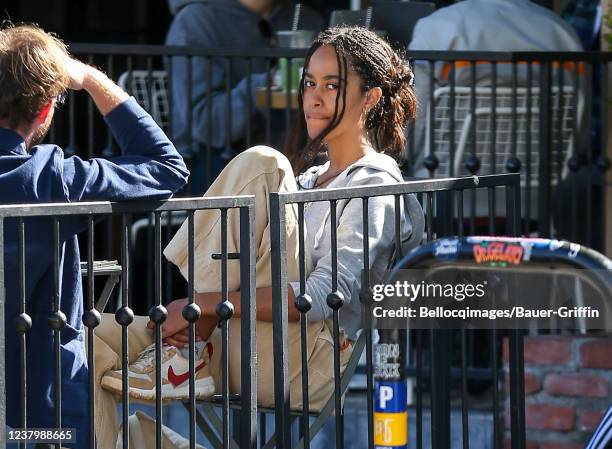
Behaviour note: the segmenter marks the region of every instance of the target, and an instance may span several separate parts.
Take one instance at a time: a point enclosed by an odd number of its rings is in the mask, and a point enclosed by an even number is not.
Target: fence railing
[[[372,265],[377,262],[370,260],[368,203],[379,196],[393,196],[395,208],[394,235],[396,248],[402,248],[402,220],[415,220],[402,211],[402,196],[408,194],[418,194],[425,214],[425,241],[453,235],[464,236],[466,227],[464,221],[464,195],[467,203],[475,202],[475,190],[485,191],[488,198],[487,224],[490,236],[500,232],[509,235],[517,235],[520,222],[520,178],[517,173],[474,178],[444,179],[408,182],[396,185],[368,186],[271,194],[270,201],[273,272],[275,420],[277,440],[283,448],[293,447],[290,423],[291,414],[288,372],[288,354],[297,349],[288,345],[287,308],[292,306],[284,300],[288,296],[287,243],[284,231],[287,205],[297,204],[300,239],[299,272],[300,293],[296,297],[295,307],[301,312],[300,327],[301,354],[305,354],[308,316],[312,299],[306,300],[306,269],[303,236],[305,231],[304,214],[305,203],[328,202],[330,210],[331,288],[326,300],[333,325],[333,368],[336,448],[344,447],[344,418],[342,408],[343,381],[340,363],[340,349],[339,318],[344,309],[355,307],[354,301],[359,301],[365,345],[367,382],[366,394],[368,447],[374,448],[374,394],[372,323]],[[415,357],[408,360],[402,357],[406,370],[414,369],[416,373],[416,416],[417,448],[423,448],[423,415],[425,387],[424,354],[429,353],[431,374],[427,377],[430,382],[432,424],[431,433],[433,448],[450,448],[450,385],[452,337],[446,330],[415,331]],[[338,285],[339,263],[346,268],[347,261],[338,259],[337,234],[334,229],[343,225],[337,221],[338,202],[346,200],[361,202],[361,226],[354,230],[363,236],[363,273],[359,292],[342,293]],[[510,337],[511,371],[510,384],[513,392],[510,411],[513,448],[525,448],[522,332],[512,329],[506,334]],[[484,340],[490,344],[494,435],[493,448],[501,447],[499,394],[500,380],[498,371],[500,334],[493,331]],[[308,360],[302,355],[301,366],[302,400],[299,447],[309,447],[309,439],[313,433],[308,419],[309,407],[306,392],[308,388]],[[465,332],[463,332],[461,371],[463,399],[462,406],[467,420],[468,405],[465,390],[468,377]],[[495,208],[496,189],[504,195],[505,210],[500,215]],[[468,424],[464,423],[463,438],[467,440]],[[430,338],[430,345],[426,348],[424,340]]]
[[[130,325],[134,318],[132,292],[129,275],[132,270],[130,258],[130,215],[136,213],[152,213],[154,242],[152,246],[154,306],[149,309],[149,319],[155,324],[154,335],[156,364],[155,377],[156,392],[161,392],[161,326],[168,314],[163,306],[175,297],[164,297],[162,285],[162,221],[169,223],[168,214],[185,211],[187,223],[188,272],[187,279],[188,302],[182,314],[189,323],[189,394],[185,401],[189,409],[189,436],[194,448],[196,431],[195,360],[195,324],[200,316],[200,310],[195,302],[194,269],[194,216],[197,211],[218,210],[223,219],[231,209],[239,210],[240,248],[239,257],[240,267],[241,347],[245,350],[240,365],[241,378],[240,423],[241,447],[254,447],[257,433],[256,402],[255,306],[254,198],[249,196],[174,199],[170,200],[116,203],[102,202],[0,206],[0,252],[6,256],[0,258],[0,429],[0,447],[13,442],[25,447],[19,436],[8,440],[7,423],[14,429],[66,428],[79,419],[87,425],[76,429],[76,447],[95,447],[94,432],[96,392],[94,330],[101,323],[101,314],[94,308],[96,291],[95,274],[94,222],[105,216],[120,216],[121,274],[120,302],[115,312],[115,321],[121,325],[122,421],[128,423],[130,400],[128,394],[128,346]],[[80,287],[80,282],[66,284],[66,279],[81,276],[81,270],[74,266],[73,258],[79,256],[67,249],[80,231],[86,231],[86,270],[85,301],[81,291],[65,291],[74,286]],[[76,327],[83,321],[87,338],[87,353],[88,381],[75,386],[70,373],[84,369],[78,363],[83,342],[77,335],[62,337],[68,323]],[[227,234],[222,234],[219,258],[221,268],[220,303],[227,306]],[[231,315],[226,313],[218,316],[222,334],[221,363],[228,364],[228,321]],[[227,372],[224,370],[221,391],[223,410],[223,425],[227,427],[229,413]],[[84,396],[89,398],[88,405],[80,408],[81,418],[67,417],[62,410]],[[157,445],[161,444],[162,394],[155,394]],[[54,355],[50,366],[41,366],[36,373],[28,365],[48,351]],[[45,252],[53,255],[42,273],[33,272],[31,265],[36,258],[45,258]],[[45,276],[52,276],[52,292],[39,292]],[[41,386],[28,382],[34,374],[38,383],[44,382],[45,395],[35,397]],[[67,350],[59,346],[72,344],[73,358],[61,356]],[[123,447],[128,447],[129,429],[126,424],[123,431]],[[40,331],[50,332],[49,339],[41,342]],[[12,402],[7,404],[7,388],[17,390],[11,392]],[[7,346],[5,334],[18,349]],[[10,373],[13,381],[7,385],[6,376]],[[45,405],[46,395],[53,405]],[[78,310],[83,310],[82,316],[74,316]],[[65,395],[79,391],[79,396]],[[61,366],[72,361],[74,366]],[[49,314],[40,313],[48,308]]]
[[[423,117],[424,129],[419,130],[419,120],[412,136],[417,137],[417,145],[425,142],[426,154],[421,161],[411,153],[413,141],[409,146],[409,153],[415,167],[431,174],[456,175],[519,172],[523,175],[523,235],[535,232],[541,237],[559,236],[603,249],[604,179],[609,167],[609,156],[607,147],[608,69],[610,53],[533,52],[494,53],[484,52],[414,52],[418,95],[426,99],[427,108]],[[587,218],[582,225],[577,219],[578,215]],[[579,196],[587,197],[581,206]]]
[[[61,336],[67,321],[76,318],[65,314],[67,300],[80,301],[79,292],[62,292],[61,281],[74,266],[61,261],[66,255],[66,220],[70,220],[70,229],[74,231],[74,219],[80,216],[80,228],[87,232],[87,274],[85,307],[81,318],[88,334],[88,385],[82,386],[89,389],[88,428],[77,428],[77,437],[86,438],[80,445],[94,447],[95,398],[94,329],[100,322],[100,313],[94,309],[95,284],[94,259],[94,221],[106,215],[121,215],[121,295],[114,319],[122,328],[122,419],[125,424],[129,415],[128,379],[128,351],[129,329],[134,317],[129,273],[133,268],[130,262],[130,213],[153,212],[154,256],[153,282],[155,302],[148,316],[155,323],[156,363],[156,391],[161,391],[161,325],[164,320],[161,249],[164,215],[179,210],[187,210],[189,260],[188,281],[188,304],[183,314],[190,323],[190,345],[189,364],[190,380],[188,404],[190,417],[189,436],[192,447],[195,443],[196,427],[203,418],[196,413],[195,386],[193,382],[195,371],[195,322],[199,316],[194,305],[194,212],[206,209],[221,209],[221,216],[231,208],[240,208],[241,340],[242,354],[239,408],[240,447],[257,447],[257,411],[255,335],[254,266],[255,250],[252,236],[254,215],[253,199],[249,197],[178,199],[165,202],[99,203],[16,205],[0,207],[0,235],[12,236],[8,241],[0,240],[0,249],[10,256],[1,262],[0,274],[15,273],[16,277],[0,279],[0,304],[6,307],[0,321],[9,336],[12,331],[19,348],[15,360],[5,360],[7,348],[3,332],[0,347],[0,384],[6,388],[5,375],[9,367],[20,365],[17,385],[7,387],[19,389],[18,404],[7,404],[3,394],[0,404],[2,441],[7,441],[4,423],[9,422],[12,427],[35,428],[42,424],[29,418],[35,411],[27,406],[33,398],[26,392],[33,386],[27,382],[32,373],[27,367],[42,349],[27,346],[33,330],[47,326],[52,335],[49,344],[54,356],[46,374],[51,386],[54,418],[46,417],[59,430],[71,420],[62,414],[62,405],[71,399],[60,394],[66,388],[60,346]],[[291,437],[288,426],[290,415],[286,373],[286,315],[288,304],[283,299],[287,292],[282,227],[285,204],[298,203],[300,210],[300,231],[304,230],[303,211],[305,203],[328,201],[333,204],[342,199],[359,198],[366,206],[364,217],[367,221],[367,200],[382,195],[395,195],[395,224],[402,222],[399,215],[402,194],[418,193],[426,211],[426,233],[429,239],[456,232],[463,235],[463,196],[473,188],[486,189],[492,204],[496,187],[507,191],[507,211],[503,214],[510,229],[517,222],[520,199],[519,175],[502,175],[479,178],[428,180],[392,185],[301,192],[271,195],[272,274],[274,293],[274,330],[276,443],[281,447],[290,447]],[[34,299],[28,267],[32,257],[42,257],[40,238],[46,241],[53,256],[48,268],[53,280],[53,291],[49,292],[50,311],[43,324],[40,316],[29,316]],[[339,375],[339,309],[335,308],[333,319],[334,363],[334,399],[331,411],[336,410],[338,448],[343,446],[341,391]],[[219,431],[222,446],[230,445],[230,401],[227,369],[223,369],[221,392],[222,417]],[[437,374],[433,378],[439,395],[433,413],[444,423],[448,386],[438,382]],[[222,326],[222,366],[228,367],[228,315],[219,316]],[[372,408],[371,332],[364,332],[368,357],[369,411]],[[161,440],[162,394],[155,395],[157,439]],[[37,219],[49,232],[29,236],[27,232]],[[438,353],[436,373],[442,374],[448,367],[442,353]],[[227,301],[227,274],[222,274],[221,303]],[[220,263],[228,264],[227,243],[222,241]],[[492,231],[499,225],[492,208],[488,217]],[[365,233],[364,257],[367,262],[369,252],[368,233]],[[128,447],[129,428],[124,426],[123,446]],[[304,418],[308,415],[308,392],[304,396]],[[362,288],[361,296],[367,311],[367,291]],[[415,227],[417,243],[423,230]],[[371,412],[369,416],[370,444],[372,427]],[[451,212],[455,203],[457,216]],[[332,207],[332,221],[337,215]],[[370,282],[366,273],[364,286]],[[304,327],[307,314],[301,319]],[[519,406],[516,417],[523,412]],[[337,259],[333,266],[337,273]],[[304,430],[307,442],[309,432]]]
[[[62,413],[62,405],[72,398],[61,395],[65,380],[60,353],[61,336],[67,320],[75,318],[64,314],[66,297],[81,300],[77,292],[63,292],[60,280],[75,266],[61,261],[66,255],[65,221],[80,217],[80,229],[87,232],[87,283],[82,319],[87,333],[88,388],[89,394],[87,429],[77,428],[77,435],[87,435],[79,447],[94,447],[95,398],[94,331],[102,318],[95,308],[95,220],[107,215],[121,215],[121,300],[114,317],[122,329],[122,420],[127,423],[130,403],[127,380],[129,331],[134,316],[129,273],[133,268],[129,258],[130,213],[153,213],[154,301],[148,316],[155,323],[156,411],[156,445],[160,448],[162,423],[161,325],[166,315],[162,306],[172,298],[163,296],[162,267],[162,222],[169,226],[168,212],[186,211],[188,231],[188,304],[182,314],[189,322],[189,397],[184,400],[189,411],[189,446],[196,445],[196,426],[217,432],[219,447],[257,448],[258,440],[257,411],[275,413],[275,436],[261,443],[261,447],[308,447],[322,423],[311,424],[312,414],[328,418],[334,412],[336,447],[345,447],[343,398],[350,375],[365,347],[367,383],[366,391],[368,448],[375,446],[374,394],[372,287],[381,274],[372,269],[380,260],[371,259],[369,206],[378,198],[391,197],[393,206],[392,223],[395,249],[384,254],[392,264],[383,271],[391,270],[405,254],[404,223],[412,222],[411,247],[449,236],[465,236],[471,224],[464,214],[477,200],[476,190],[485,194],[488,207],[486,219],[487,234],[517,235],[521,220],[520,177],[517,173],[477,177],[421,180],[395,184],[270,194],[270,214],[273,306],[274,406],[270,411],[261,406],[257,393],[258,364],[256,355],[254,204],[253,196],[192,198],[153,202],[16,205],[0,206],[0,251],[9,256],[0,260],[0,387],[6,390],[5,373],[19,371],[18,382],[18,404],[7,404],[6,394],[0,395],[0,447],[7,443],[6,423],[23,428],[35,428],[41,424],[31,420],[27,388],[31,389],[29,363],[40,349],[26,345],[34,329],[45,325],[52,334],[49,345],[55,356],[46,376],[54,385],[49,396],[53,400],[51,427],[60,429],[70,422]],[[240,256],[228,252],[226,233],[221,232],[220,255],[214,256],[221,264],[221,308],[229,311],[227,267],[228,259],[240,258],[241,345],[242,349],[240,395],[231,399],[228,375],[228,322],[232,314],[219,313],[222,332],[221,395],[207,402],[221,407],[221,418],[209,424],[196,408],[195,381],[195,323],[200,316],[195,305],[194,217],[197,211],[219,209],[222,227],[227,225],[227,211],[240,209]],[[331,367],[333,387],[323,408],[310,411],[308,341],[306,329],[311,302],[306,298],[305,209],[319,203],[328,203],[330,214],[331,289],[326,298],[331,324],[332,351],[325,363]],[[401,369],[416,380],[416,447],[422,449],[425,434],[431,435],[433,448],[450,448],[451,387],[453,334],[447,330],[411,329],[401,353]],[[509,338],[510,427],[513,449],[525,448],[523,332],[517,329],[505,332],[492,330],[478,337],[479,347],[490,354],[491,408],[493,415],[493,448],[502,447],[502,422],[500,360],[501,337]],[[300,381],[301,401],[294,407],[289,390],[288,357],[299,348],[288,345],[288,293],[288,247],[285,233],[288,205],[297,204],[299,288],[295,306],[300,313]],[[339,266],[348,262],[338,257],[338,237],[335,224],[351,200],[360,206],[362,251],[363,270],[358,290],[342,295],[338,282]],[[29,316],[33,298],[28,261],[42,255],[40,239],[52,255],[47,269],[54,288],[48,292],[49,317]],[[462,328],[459,372],[461,383],[462,437],[465,447],[469,447],[469,402],[466,385],[469,378],[469,331]],[[361,332],[347,334],[354,351],[347,364],[341,353],[343,347],[341,317],[344,311],[357,305]],[[17,359],[7,360],[6,334],[16,333],[19,347]],[[230,424],[230,406],[239,408],[233,431],[239,429],[239,442],[233,442]],[[32,235],[26,233],[37,219],[49,232]],[[299,438],[291,434],[291,422],[294,415],[301,416]],[[431,432],[423,427],[427,397],[431,413]],[[123,428],[123,447],[129,447],[129,426]],[[497,190],[504,196],[503,211],[496,207]]]

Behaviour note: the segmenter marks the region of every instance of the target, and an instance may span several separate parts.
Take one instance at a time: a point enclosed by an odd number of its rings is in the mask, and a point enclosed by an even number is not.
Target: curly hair
[[[65,92],[69,84],[69,76],[64,65],[64,60],[68,55],[66,45],[59,39],[34,25],[14,25],[9,24],[0,29],[0,120],[6,120],[10,129],[16,129],[20,126],[31,123],[40,112],[43,106],[58,95]]]
[[[376,151],[387,154],[398,159],[405,145],[404,129],[408,121],[415,118],[417,105],[416,95],[414,89],[414,74],[404,56],[394,51],[388,42],[367,29],[362,27],[334,27],[320,33],[306,54],[304,66],[306,71],[312,56],[317,49],[326,45],[334,48],[338,62],[339,75],[343,82],[337,94],[334,115],[329,125],[316,138],[308,139],[303,108],[304,74],[300,81],[298,95],[298,117],[285,149],[297,174],[302,172],[312,164],[316,155],[325,150],[324,139],[341,121],[344,113],[344,106],[340,109],[340,95],[343,99],[342,105],[346,105],[346,80],[349,67],[360,77],[363,92],[375,87],[381,87],[382,95],[376,106],[369,111],[365,121],[366,131],[370,142]]]

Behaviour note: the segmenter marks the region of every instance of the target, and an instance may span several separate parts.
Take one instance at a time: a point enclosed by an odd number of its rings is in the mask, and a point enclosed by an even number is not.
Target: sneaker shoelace
[[[142,372],[147,372],[153,369],[155,365],[155,342],[145,348],[139,355],[136,361],[131,366],[136,370]],[[161,354],[162,364],[170,357],[168,353],[174,349],[174,346],[162,344],[161,349],[162,353]]]

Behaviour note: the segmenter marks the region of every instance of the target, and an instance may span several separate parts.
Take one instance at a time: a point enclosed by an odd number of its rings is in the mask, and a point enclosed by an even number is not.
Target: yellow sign
[[[408,442],[408,416],[407,412],[393,413],[384,413],[374,412],[374,444],[377,446],[406,446]]]

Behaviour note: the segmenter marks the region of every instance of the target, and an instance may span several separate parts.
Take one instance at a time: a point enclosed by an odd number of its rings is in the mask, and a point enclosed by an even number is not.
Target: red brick
[[[566,364],[570,362],[571,356],[571,339],[566,337],[533,337],[524,339],[524,354],[525,364]]]
[[[551,395],[560,396],[589,397],[603,398],[607,398],[610,392],[609,383],[605,378],[580,374],[548,374],[544,381],[544,390]]]
[[[580,346],[580,359],[582,367],[591,368],[612,369],[612,339],[600,339],[586,342]]]
[[[526,449],[539,449],[537,443],[533,441],[527,441],[526,444]],[[507,438],[504,441],[504,446],[503,444],[504,449],[511,449],[511,440]]]
[[[508,338],[503,338],[502,345],[502,356],[503,360],[505,363],[509,363],[509,345]]]
[[[544,442],[542,443],[541,444],[540,449],[584,449],[584,444],[577,443],[559,442]]]
[[[592,431],[596,429],[600,422],[603,416],[603,411],[591,410],[584,410],[579,413],[579,421],[578,426],[580,430]]]
[[[540,365],[563,364],[569,364],[571,357],[571,349],[572,339],[569,337],[547,336],[540,336],[538,337],[529,337],[524,339],[524,358],[525,364]],[[507,364],[509,361],[509,346],[507,337],[503,342],[502,349],[503,359]]]
[[[541,390],[541,383],[539,379],[536,375],[529,373],[525,373],[525,395],[529,395]]]
[[[542,386],[539,378],[537,375],[529,373],[525,373],[525,377],[524,381],[525,385],[524,391],[526,396],[539,392],[542,388]],[[504,391],[508,392],[510,391],[509,384],[509,376],[505,376],[504,387]]]
[[[575,423],[575,410],[571,407],[546,404],[530,404],[526,406],[526,427],[533,429],[568,431],[574,429]]]

